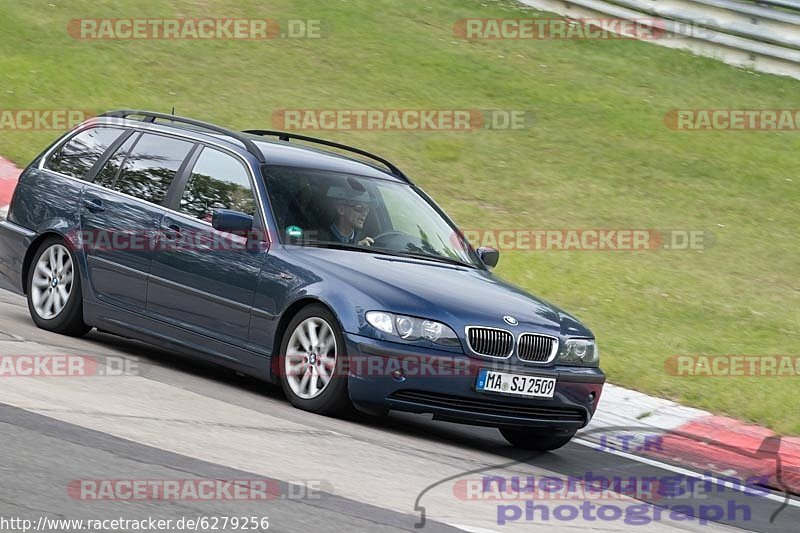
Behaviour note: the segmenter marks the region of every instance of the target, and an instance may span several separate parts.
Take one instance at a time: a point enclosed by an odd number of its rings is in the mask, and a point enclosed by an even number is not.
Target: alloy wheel
[[[41,319],[50,320],[58,316],[64,309],[69,301],[72,290],[74,271],[71,257],[66,247],[60,244],[54,244],[45,250],[40,256],[34,270],[31,286],[31,296],[34,309]]]
[[[330,325],[323,318],[311,317],[301,322],[295,329],[290,338],[287,346],[284,367],[288,384],[294,394],[303,399],[314,399],[324,392],[330,383],[335,371],[338,353],[335,335]]]

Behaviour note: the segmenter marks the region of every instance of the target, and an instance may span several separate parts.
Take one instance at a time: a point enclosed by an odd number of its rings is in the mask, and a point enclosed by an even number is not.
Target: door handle
[[[95,199],[90,199],[84,200],[84,205],[89,212],[94,213],[100,213],[105,212],[105,208],[102,201],[98,198],[93,198]]]
[[[165,239],[169,240],[173,240],[181,236],[181,228],[176,224],[171,224],[167,225],[162,225],[161,229],[165,236]]]

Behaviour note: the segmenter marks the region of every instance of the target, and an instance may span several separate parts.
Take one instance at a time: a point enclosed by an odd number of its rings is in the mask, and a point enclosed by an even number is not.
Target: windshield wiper
[[[471,268],[477,268],[473,265],[462,262],[448,257],[408,252],[403,252],[376,247],[359,246],[344,243],[326,242],[315,242],[311,243],[304,243],[302,246],[355,251],[365,253],[371,253],[395,257],[409,258],[427,260]]]
[[[396,252],[396,255],[400,257],[405,257],[417,259],[427,260],[449,264],[476,269],[476,266],[471,264],[460,261],[446,256],[426,254],[422,253],[404,252]]]
[[[408,245],[408,251],[400,252],[410,257],[425,259],[461,266],[465,266],[471,268],[476,268],[475,265],[458,260],[448,256],[437,253],[435,249],[424,241],[422,247],[411,244]],[[432,251],[427,251],[428,248]]]
[[[313,247],[354,251],[368,253],[373,253],[381,255],[396,256],[399,254],[383,249],[342,243],[330,242],[308,242],[303,244],[300,246]]]

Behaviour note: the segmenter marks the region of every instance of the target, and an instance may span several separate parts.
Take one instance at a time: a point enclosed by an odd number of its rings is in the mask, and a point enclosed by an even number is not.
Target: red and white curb
[[[0,157],[0,217],[5,218],[19,176],[21,172],[21,170],[4,158]]]
[[[613,385],[606,384],[596,416],[588,427],[578,434],[583,440],[597,444],[598,448],[641,455],[697,470],[740,480],[757,479],[758,483],[780,491],[800,494],[800,437],[779,437],[772,430],[727,417],[717,416],[702,410],[686,407],[676,403]]]

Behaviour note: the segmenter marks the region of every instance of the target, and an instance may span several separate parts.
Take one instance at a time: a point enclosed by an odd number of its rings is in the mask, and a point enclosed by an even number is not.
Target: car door
[[[18,186],[16,205],[17,209],[12,213],[15,224],[36,230],[59,220],[66,222],[59,225],[70,228],[79,227],[80,210],[80,202],[84,189],[93,169],[101,160],[106,152],[113,149],[119,138],[125,134],[125,129],[95,126],[84,129],[74,135],[52,152],[43,163],[43,170],[32,167],[26,170],[25,177]]]
[[[158,251],[154,254],[148,290],[148,313],[155,318],[208,337],[242,347],[247,347],[251,312],[255,290],[267,248],[258,239],[251,241],[245,236],[229,234],[215,230],[211,223],[215,209],[228,209],[245,213],[254,217],[254,233],[261,234],[262,221],[249,169],[239,158],[223,150],[205,146],[194,157],[183,177],[186,185],[176,183],[176,192],[170,204],[171,208],[162,220]]]
[[[99,171],[93,183],[87,186],[82,199],[81,226],[92,292],[98,300],[129,310],[142,313],[146,311],[147,280],[153,255],[152,249],[164,211],[162,204],[169,186],[193,148],[194,143],[161,135],[137,132],[130,135]]]

